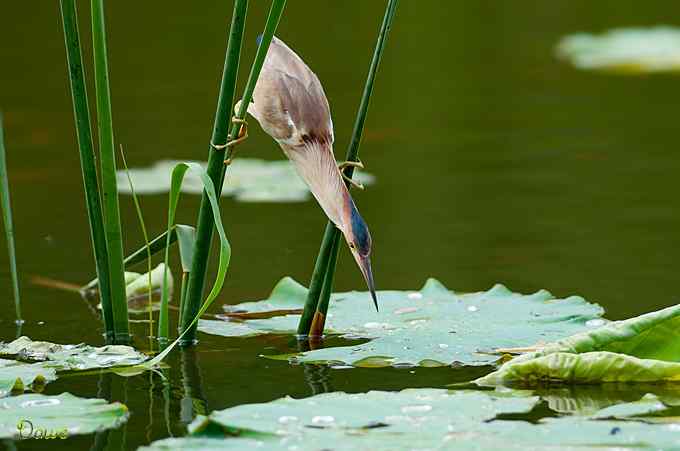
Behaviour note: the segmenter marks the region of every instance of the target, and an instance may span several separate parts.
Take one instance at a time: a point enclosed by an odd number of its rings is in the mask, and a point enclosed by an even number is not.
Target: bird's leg
[[[365,189],[364,185],[357,181],[353,180],[353,179],[342,172],[341,173],[342,177],[351,185],[357,188],[358,189],[363,190]]]
[[[364,185],[356,181],[349,177],[344,173],[344,169],[348,167],[358,168],[360,169],[364,169],[364,164],[360,161],[345,161],[338,164],[339,169],[343,178],[350,184],[358,189],[363,190],[365,189]]]
[[[248,138],[248,125],[247,120],[236,117],[232,117],[232,123],[241,124],[239,132],[238,138],[234,139],[230,139],[232,135],[228,135],[227,143],[222,145],[218,145],[212,144],[213,148],[220,150],[231,147],[234,147],[244,141]],[[235,153],[235,149],[232,149],[229,157],[224,162],[225,165],[231,165],[233,158],[233,154]]]

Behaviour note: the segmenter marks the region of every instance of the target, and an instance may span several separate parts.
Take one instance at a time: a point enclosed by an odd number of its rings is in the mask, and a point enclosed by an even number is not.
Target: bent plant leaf
[[[327,319],[326,331],[351,339],[368,339],[365,344],[319,349],[289,357],[292,361],[308,363],[332,362],[367,367],[414,365],[439,366],[461,363],[465,365],[487,365],[499,359],[493,350],[503,347],[531,346],[540,341],[549,341],[591,328],[590,324],[601,323],[602,307],[575,296],[564,299],[556,299],[545,290],[529,295],[513,293],[500,284],[485,292],[461,294],[450,291],[436,280],[430,279],[419,291],[383,291],[379,293],[383,307],[379,313],[375,312],[368,292],[336,293],[332,295],[333,308]],[[252,336],[266,334],[294,334],[308,290],[290,278],[284,278],[276,286],[267,300],[229,306],[223,320],[200,320],[199,330],[205,333],[234,337]],[[260,318],[267,312],[273,312],[276,316],[260,319],[246,319],[261,313]]]
[[[80,398],[68,393],[64,393],[57,396],[47,396],[39,394],[26,394],[3,399],[0,411],[0,438],[26,439],[65,438],[79,434],[86,434],[105,429],[115,428],[126,421],[129,415],[127,407],[120,403],[109,403],[105,400]],[[51,436],[41,435],[45,432]]]
[[[229,174],[222,189],[221,196],[233,196],[238,202],[300,202],[308,200],[311,196],[307,187],[297,174],[292,164],[287,160],[268,161],[257,159],[238,157],[229,167]],[[171,171],[180,162],[172,160],[162,160],[146,168],[131,168],[129,172],[137,194],[159,194],[169,192],[171,185]],[[203,183],[198,175],[190,173],[186,176],[181,188],[182,193],[195,194],[201,194],[203,190]],[[117,173],[119,192],[131,195],[131,189],[126,175],[122,170]],[[376,180],[373,176],[365,172],[357,173],[356,179],[364,185],[370,185]],[[206,162],[194,162],[205,168]]]
[[[611,322],[597,329],[575,335],[546,345],[536,352],[525,354],[506,363],[498,370],[475,381],[481,385],[492,385],[515,382],[528,383],[537,383],[547,381],[558,381],[572,383],[630,382],[680,381],[680,304],[658,311],[649,313],[623,321]]]
[[[567,60],[579,69],[592,70],[601,70],[613,72],[633,74],[655,72],[680,71],[680,29],[666,26],[658,26],[649,28],[628,28],[614,29],[598,35],[580,33],[564,37],[559,43],[556,49],[558,57]]]
[[[656,399],[644,399],[637,402],[615,406],[587,417],[573,416],[540,419],[535,423],[506,419],[510,417],[521,418],[540,405],[540,399],[522,392],[450,391],[435,389],[408,389],[398,392],[371,391],[367,393],[349,394],[339,392],[322,394],[303,399],[282,398],[268,403],[243,405],[219,411],[198,419],[190,426],[191,437],[161,440],[144,449],[241,450],[255,449],[280,450],[312,450],[327,449],[330,443],[335,451],[363,449],[393,451],[420,449],[484,450],[489,449],[518,450],[538,450],[667,449],[677,445],[677,425],[653,425],[642,422],[650,415],[660,413]]]
[[[174,226],[174,220],[183,180],[185,175],[189,170],[195,174],[201,179],[212,210],[214,219],[220,242],[219,265],[215,281],[212,288],[192,322],[178,338],[152,360],[144,363],[144,367],[151,367],[163,360],[166,356],[207,310],[221,290],[224,283],[231,255],[231,248],[222,224],[218,201],[212,181],[204,169],[196,163],[178,163],[172,171],[172,185],[170,194],[168,214],[168,230],[167,234],[168,240],[165,252],[165,264],[166,272],[164,276],[161,305],[161,317],[159,321],[159,337],[168,338],[168,322],[167,307],[169,295],[167,288],[169,288],[168,266],[170,239],[170,232]]]

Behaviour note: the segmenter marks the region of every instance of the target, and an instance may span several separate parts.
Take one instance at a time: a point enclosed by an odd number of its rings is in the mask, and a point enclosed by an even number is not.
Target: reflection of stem
[[[304,371],[305,379],[312,391],[312,395],[316,395],[322,393],[327,393],[333,391],[332,385],[330,381],[330,367],[326,365],[320,365],[306,364],[304,367]]]
[[[193,348],[183,348],[181,356],[183,395],[180,406],[180,419],[182,423],[187,424],[191,423],[196,415],[206,415],[208,411],[207,401],[203,392],[203,388],[201,371],[196,352]]]
[[[295,347],[297,348],[297,352],[299,353],[306,352],[311,350],[311,347],[309,341],[307,337],[301,337],[295,341]]]
[[[163,386],[164,408],[164,414],[168,436],[173,437],[171,428],[170,413],[170,393],[171,385],[170,378],[169,376],[163,379]]]
[[[99,379],[98,383],[97,398],[104,399],[110,402],[111,400],[111,386],[112,374],[108,373],[101,373]],[[105,450],[108,444],[109,430],[103,430],[95,433],[94,441],[90,449],[92,451],[100,451]]]
[[[148,412],[149,420],[146,429],[146,438],[148,443],[152,442],[151,441],[151,437],[153,426],[153,416],[154,394],[154,390],[155,386],[154,381],[154,372],[149,372],[149,405]]]

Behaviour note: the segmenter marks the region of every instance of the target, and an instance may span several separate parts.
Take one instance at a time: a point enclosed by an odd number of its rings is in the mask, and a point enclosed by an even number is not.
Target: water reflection
[[[182,386],[182,396],[180,404],[179,420],[182,424],[187,425],[198,415],[207,415],[209,412],[208,405],[203,388],[203,380],[200,366],[198,360],[198,354],[194,348],[181,350]]]
[[[304,367],[304,374],[305,380],[311,391],[310,395],[315,395],[335,391],[331,382],[332,380],[332,372],[330,366],[324,365],[306,364]]]
[[[680,401],[680,384],[676,383],[662,384],[654,384],[606,383],[599,385],[578,385],[558,387],[549,387],[536,389],[535,394],[541,397],[552,411],[562,414],[590,415],[604,408],[618,404],[639,401],[645,394],[652,394],[656,396],[667,405],[677,405]]]

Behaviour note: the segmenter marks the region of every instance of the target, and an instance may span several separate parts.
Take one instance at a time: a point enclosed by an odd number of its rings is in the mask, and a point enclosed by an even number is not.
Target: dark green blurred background
[[[564,34],[620,27],[679,23],[680,3],[671,1],[506,0],[491,2],[402,0],[380,71],[363,140],[362,159],[378,182],[355,197],[374,237],[374,272],[379,289],[414,289],[432,275],[456,291],[481,291],[500,281],[515,291],[532,292],[544,287],[559,296],[578,294],[603,305],[612,320],[679,303],[680,213],[677,209],[679,76],[617,76],[578,71],[554,58],[553,47]],[[31,274],[82,284],[92,277],[93,269],[57,1],[45,2],[5,2],[0,11],[0,107],[3,111],[27,335],[59,342],[101,342],[98,325],[78,296],[29,284]],[[124,145],[130,166],[146,166],[159,159],[206,159],[232,2],[131,1],[115,0],[106,5],[116,143]],[[384,1],[290,1],[277,34],[301,55],[321,79],[332,107],[338,158],[344,154],[384,6]],[[223,217],[234,249],[227,283],[216,305],[265,297],[279,278],[288,274],[305,283],[309,278],[326,219],[317,204],[246,204],[223,198]],[[311,378],[332,379],[332,388],[352,391],[440,385],[454,381],[448,370],[372,370],[326,371],[321,376],[254,357],[270,346],[286,346],[286,340],[243,342],[204,337],[198,352],[209,409],[289,395],[312,395]],[[148,420],[149,412],[162,416],[164,395],[174,400],[171,423],[176,434],[181,432],[178,385],[164,385],[147,375],[127,380],[113,379],[112,385],[125,392],[133,414],[125,441],[128,448],[168,434],[163,419]],[[255,38],[263,26],[268,2],[251,0],[240,80],[243,84],[255,50]],[[239,155],[269,159],[284,158],[276,144],[255,125]],[[3,303],[3,339],[12,339],[12,300],[5,251],[0,252],[0,298]],[[166,195],[141,198],[149,232],[155,236],[165,227]],[[128,251],[143,242],[131,197],[120,198]],[[68,391],[93,397],[103,382],[95,378],[62,379],[48,387],[48,392]],[[336,289],[363,289],[363,281],[346,251],[342,251]],[[185,195],[178,220],[193,224],[199,197]],[[88,2],[80,2],[81,30],[90,61]],[[67,441],[72,446],[90,446],[92,436]],[[132,396],[135,390],[158,398],[154,408],[144,396]]]

